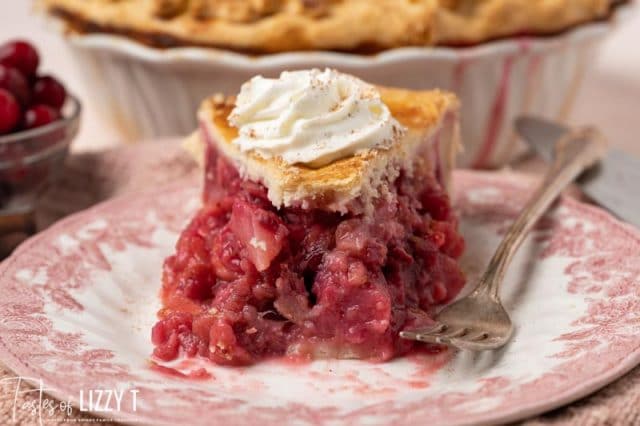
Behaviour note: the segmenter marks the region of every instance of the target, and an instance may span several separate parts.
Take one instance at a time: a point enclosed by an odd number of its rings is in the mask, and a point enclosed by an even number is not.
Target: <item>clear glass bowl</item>
[[[78,132],[81,112],[81,104],[76,97],[69,95],[62,111],[63,118],[45,126],[21,132],[0,136],[0,232],[22,227],[28,226],[30,221],[24,218],[31,217],[39,196],[54,179],[56,175],[62,168],[71,142]]]

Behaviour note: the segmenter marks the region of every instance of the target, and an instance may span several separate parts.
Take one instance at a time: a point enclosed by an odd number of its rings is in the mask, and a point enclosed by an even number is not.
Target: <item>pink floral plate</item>
[[[540,223],[524,245],[510,268],[502,295],[517,328],[513,341],[501,351],[477,354],[450,350],[436,355],[416,355],[381,364],[335,359],[298,364],[274,361],[247,368],[216,367],[200,361],[180,361],[161,368],[150,363],[150,329],[156,317],[162,260],[171,252],[179,232],[198,205],[198,183],[187,181],[149,193],[125,196],[70,217],[26,242],[0,268],[0,360],[19,376],[42,380],[51,395],[115,420],[153,424],[244,424],[277,425],[397,424],[410,425],[471,424],[513,421],[561,406],[595,391],[640,363],[640,232],[614,219],[605,212],[565,196]],[[455,201],[468,247],[463,262],[471,283],[477,277],[500,238],[525,201],[534,181],[521,175],[457,171]],[[118,390],[123,396],[119,405],[107,412],[90,399],[98,388]],[[204,366],[211,377],[198,379],[180,377]]]

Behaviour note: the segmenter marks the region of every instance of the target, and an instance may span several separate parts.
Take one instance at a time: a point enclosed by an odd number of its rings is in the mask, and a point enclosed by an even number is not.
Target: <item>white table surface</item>
[[[602,48],[594,66],[588,74],[574,111],[572,121],[582,125],[588,123],[598,125],[614,144],[640,155],[640,13],[636,10],[626,22],[611,35]],[[43,70],[59,76],[71,90],[83,100],[85,109],[80,135],[74,143],[74,149],[98,149],[119,144],[120,139],[117,131],[101,118],[91,101],[89,86],[81,76],[81,72],[70,56],[61,37],[46,26],[42,19],[32,13],[32,0],[0,0],[0,42],[12,38],[20,37],[32,40],[41,52]]]

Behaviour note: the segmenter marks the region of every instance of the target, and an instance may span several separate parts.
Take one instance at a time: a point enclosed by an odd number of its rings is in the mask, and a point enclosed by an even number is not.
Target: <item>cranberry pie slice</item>
[[[175,253],[166,260],[163,273],[162,308],[152,334],[156,358],[172,360],[181,354],[206,357],[218,364],[244,365],[275,356],[289,355],[313,358],[353,358],[383,361],[408,352],[414,343],[397,337],[400,329],[430,324],[433,308],[454,298],[465,282],[456,260],[465,248],[447,193],[454,156],[458,148],[458,103],[454,95],[437,91],[418,92],[362,85],[353,97],[354,88],[319,86],[312,79],[292,83],[284,73],[279,80],[262,79],[243,89],[238,98],[215,96],[203,102],[199,112],[200,128],[185,144],[205,168],[203,206],[180,236]],[[337,72],[314,73],[319,79],[337,77]]]

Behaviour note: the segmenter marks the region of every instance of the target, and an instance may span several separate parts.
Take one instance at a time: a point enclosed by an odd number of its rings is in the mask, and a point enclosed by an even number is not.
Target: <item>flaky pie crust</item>
[[[370,52],[404,46],[459,45],[475,44],[493,39],[523,34],[553,34],[582,23],[607,17],[614,2],[606,0],[130,0],[38,0],[40,5],[50,13],[66,21],[71,32],[104,32],[121,34],[156,47],[193,46],[207,46],[252,53],[268,53],[303,50],[329,50],[359,52]]]
[[[244,153],[231,142],[239,135],[237,129],[229,125],[228,118],[235,103],[235,98],[216,95],[204,101],[198,113],[201,130],[195,133],[186,141],[185,146],[202,165],[206,140],[214,144],[216,149],[233,163],[245,178],[263,183],[267,187],[269,199],[276,207],[287,206],[297,206],[344,212],[361,209],[373,199],[385,195],[381,192],[401,171],[410,172],[414,166],[430,169],[438,166],[441,181],[447,186],[459,146],[458,112],[459,103],[455,95],[437,90],[427,91],[414,91],[391,88],[377,87],[380,92],[382,101],[388,106],[392,114],[407,130],[406,135],[389,149],[373,149],[341,159],[320,168],[313,168],[297,164],[287,164],[279,158],[265,159],[252,152]]]

